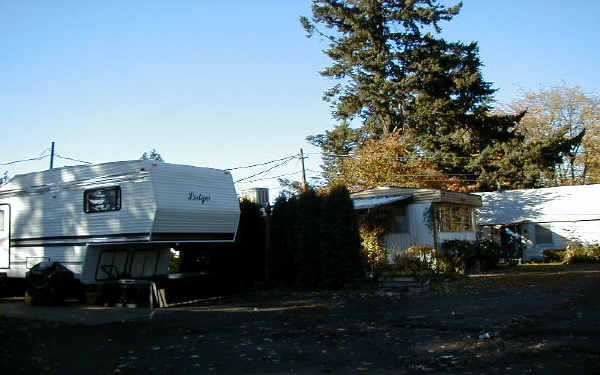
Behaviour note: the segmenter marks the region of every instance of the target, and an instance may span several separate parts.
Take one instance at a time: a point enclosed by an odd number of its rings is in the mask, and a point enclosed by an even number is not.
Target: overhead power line
[[[55,156],[59,158],[68,160],[72,161],[79,162],[87,164],[94,164],[91,162],[85,161],[77,159],[64,156],[63,156],[59,154],[55,154]]]
[[[282,174],[277,176],[260,178],[241,182],[242,183],[251,183],[259,181],[271,180],[276,179],[283,177],[299,174],[301,173],[301,170],[296,170],[298,171]]]
[[[258,163],[246,166],[243,166],[225,169],[226,170],[230,171],[240,169],[245,169],[272,164],[272,163],[280,161],[293,159],[299,157],[296,155],[291,155],[279,159],[271,160],[266,162]]]
[[[12,161],[8,162],[0,163],[0,166],[6,166],[10,165],[24,162],[41,160],[49,156],[46,153],[48,149],[45,149],[40,156],[32,158],[17,160]]]
[[[268,172],[287,163],[292,160],[295,159],[295,155],[294,157],[290,157],[286,158],[285,159],[283,162],[276,165],[272,167],[257,173],[243,178],[236,181],[234,182],[237,183],[254,177]]]
[[[51,155],[49,154],[50,148],[48,147],[43,150],[39,156],[30,158],[17,160],[6,162],[0,163],[0,166],[6,166],[25,162],[41,160],[46,158]],[[90,164],[94,164],[92,163],[87,161],[81,160],[74,158],[69,157],[58,154],[53,154],[58,158],[59,158],[81,163]]]

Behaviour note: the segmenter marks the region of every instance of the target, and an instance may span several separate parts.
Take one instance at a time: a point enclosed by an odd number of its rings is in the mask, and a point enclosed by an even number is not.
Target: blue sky
[[[4,139],[0,163],[39,156],[54,140],[60,155],[92,162],[135,159],[154,146],[169,162],[221,168],[232,168],[281,158],[298,152],[302,146],[307,154],[308,176],[318,175],[319,151],[306,143],[305,137],[333,127],[328,105],[321,100],[322,92],[334,83],[317,74],[329,61],[321,52],[327,45],[317,38],[307,39],[298,21],[299,15],[310,15],[310,0],[266,1],[101,1],[20,1],[0,0],[0,112]],[[465,0],[461,13],[452,22],[442,24],[444,37],[450,40],[478,41],[486,79],[498,89],[496,97],[499,103],[510,102],[522,92],[563,82],[596,94],[600,92],[599,64],[600,2],[584,1],[497,1]],[[48,168],[48,158],[38,162],[20,163],[0,168],[14,174]],[[289,173],[291,178],[299,178],[299,162],[295,160],[260,177],[268,178]],[[255,186],[277,187],[276,179],[238,185],[238,189]],[[262,171],[258,168],[234,171],[234,178],[238,179]],[[57,159],[55,166],[72,165],[68,160]]]

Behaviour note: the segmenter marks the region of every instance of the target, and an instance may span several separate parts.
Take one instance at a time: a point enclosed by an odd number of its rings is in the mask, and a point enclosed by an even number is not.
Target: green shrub
[[[475,248],[476,257],[479,261],[481,270],[486,271],[491,270],[496,268],[500,259],[501,249],[499,245],[494,242],[490,240],[480,240],[475,243],[476,247]]]
[[[269,274],[272,282],[294,288],[303,289],[328,288],[339,289],[364,275],[361,254],[361,245],[356,214],[348,190],[342,186],[331,190],[328,195],[318,195],[314,190],[308,190],[296,196],[288,198],[281,196],[276,200],[270,219]]]
[[[563,262],[565,257],[565,254],[566,250],[564,249],[548,249],[543,251],[543,258],[545,263],[556,262]]]
[[[401,276],[418,276],[416,277],[430,276],[434,275],[433,270],[429,268],[428,264],[420,259],[412,256],[402,255],[397,255],[393,257],[393,263],[385,267],[386,272],[382,272],[385,274]]]
[[[379,206],[362,214],[359,219],[359,229],[361,241],[363,258],[366,262],[369,269],[373,271],[386,265],[388,255],[384,243],[384,237],[389,231],[389,225],[390,221],[393,216],[393,212],[390,207],[384,206]]]
[[[439,271],[439,257],[437,252],[432,248],[426,245],[420,245],[416,246],[413,246],[406,250],[406,256],[411,257],[417,259],[422,266],[429,271],[434,274]]]
[[[383,273],[388,274],[408,276],[431,276],[455,273],[454,265],[444,256],[429,246],[425,245],[419,245],[408,248],[405,252],[397,253],[393,256],[391,264],[382,267]]]
[[[223,259],[227,272],[232,271],[239,280],[241,285],[249,286],[258,281],[263,281],[265,272],[265,223],[261,212],[261,208],[258,204],[243,198],[240,202],[240,216],[238,228],[236,236],[233,257],[229,260]]]
[[[348,190],[343,185],[333,189],[322,199],[321,216],[321,234],[320,238],[322,277],[322,286],[334,289],[339,289],[363,276],[361,249],[361,240],[358,228],[358,222],[353,203]]]
[[[488,240],[471,241],[459,240],[452,240],[443,242],[441,248],[441,253],[454,268],[457,272],[461,273],[479,270],[487,271],[495,268],[499,262],[501,251],[500,247],[492,241]]]
[[[474,250],[473,243],[468,241],[456,240],[442,242],[441,249],[441,253],[447,260],[454,270],[458,273],[464,273],[468,269],[472,268],[474,264],[471,264],[474,258],[473,254]]]
[[[362,249],[361,249],[364,260],[365,259],[368,266],[371,270],[384,266],[387,260],[387,251],[384,245],[383,238],[383,230],[375,228],[371,230],[363,226],[359,228],[361,240]]]
[[[583,263],[595,263],[600,262],[600,245],[591,245],[587,246],[579,243],[572,243],[568,244],[564,253],[564,257],[563,262],[568,264]]]

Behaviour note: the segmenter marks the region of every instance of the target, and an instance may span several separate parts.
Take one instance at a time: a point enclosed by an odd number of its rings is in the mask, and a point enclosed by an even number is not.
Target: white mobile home
[[[85,165],[60,168],[16,176],[0,187],[0,275],[22,279],[29,268],[43,261],[60,262],[75,273],[83,284],[92,284],[115,278],[150,278],[167,274],[170,248],[187,243],[234,242],[240,211],[231,173],[220,170],[162,163],[146,160],[134,160],[91,165]]]
[[[453,192],[437,189],[391,187],[378,187],[371,189],[351,194],[355,210],[360,213],[381,206],[388,206],[393,213],[389,227],[390,231],[384,238],[385,246],[390,257],[413,246],[426,245],[438,250],[443,242],[450,240],[462,240],[473,241],[477,240],[475,226],[475,209],[481,207],[481,198],[473,194]]]
[[[593,185],[581,185],[534,189],[513,190],[509,191],[480,193],[483,200],[483,206],[479,214],[478,224],[484,234],[506,248],[510,248],[516,257],[521,257],[526,261],[543,258],[543,250],[565,248],[569,241],[574,241],[586,244],[600,244],[600,204],[598,200],[600,193],[600,184]]]

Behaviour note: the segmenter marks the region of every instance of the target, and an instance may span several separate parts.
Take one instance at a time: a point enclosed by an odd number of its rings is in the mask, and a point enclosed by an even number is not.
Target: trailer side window
[[[0,210],[0,232],[3,231],[4,231],[4,211],[2,210]]]
[[[117,187],[111,187],[86,190],[84,193],[84,212],[89,213],[111,211],[121,210],[121,194],[120,187],[116,186]]]
[[[463,232],[472,231],[473,229],[471,218],[472,210],[470,207],[445,204],[443,205],[439,205],[438,211],[439,229],[442,232]]]

